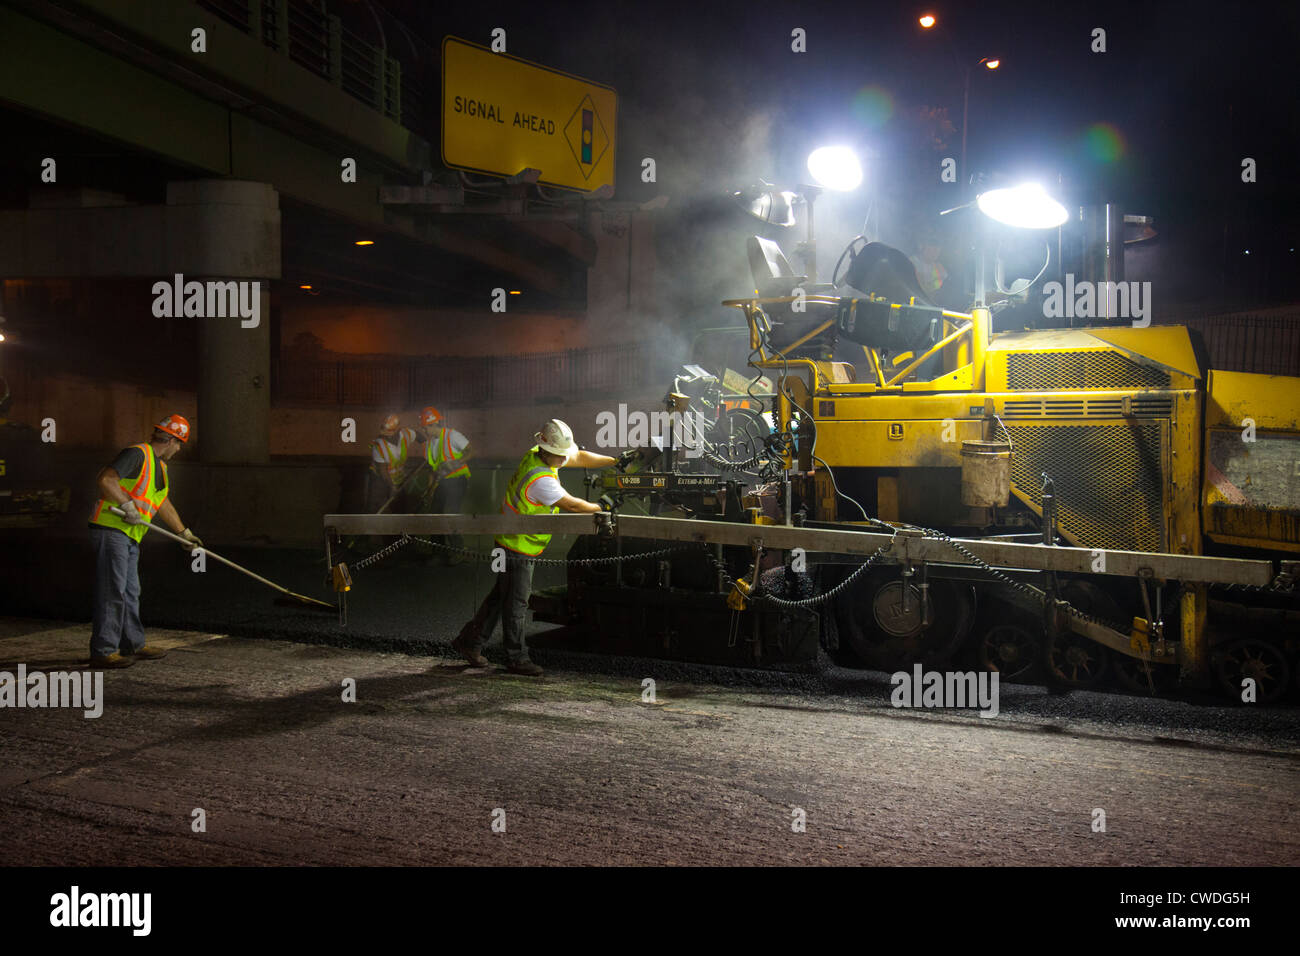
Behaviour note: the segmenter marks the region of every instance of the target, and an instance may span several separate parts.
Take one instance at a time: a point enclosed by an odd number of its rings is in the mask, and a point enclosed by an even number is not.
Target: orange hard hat
[[[384,420],[381,427],[381,434],[386,435],[391,435],[397,432],[400,424],[399,416],[395,414],[390,414]]]
[[[159,430],[177,439],[183,443],[187,442],[190,431],[190,425],[187,419],[178,414],[171,414],[158,423],[155,427]]]
[[[420,414],[420,421],[425,426],[432,426],[437,424],[443,419],[441,414],[434,406],[428,406],[423,409]]]

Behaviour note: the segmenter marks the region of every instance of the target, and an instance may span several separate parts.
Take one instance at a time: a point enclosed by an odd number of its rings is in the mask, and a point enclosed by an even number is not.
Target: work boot
[[[133,651],[126,649],[122,651],[122,656],[127,656],[132,657],[138,660],[150,660],[159,659],[165,657],[168,652],[164,649],[151,645],[144,645]]]
[[[452,648],[469,662],[473,667],[484,667],[489,666],[489,661],[473,648],[469,640],[469,634],[462,632],[451,644]]]
[[[510,673],[533,677],[541,677],[544,673],[542,668],[530,660],[523,660],[521,661],[513,661],[508,664],[507,668]]]
[[[106,656],[91,655],[89,665],[92,669],[114,669],[130,667],[135,663],[134,659],[124,656],[120,653],[115,652]]]

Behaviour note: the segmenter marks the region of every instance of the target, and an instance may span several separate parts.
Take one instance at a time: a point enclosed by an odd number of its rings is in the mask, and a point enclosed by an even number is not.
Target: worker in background
[[[436,514],[459,514],[467,491],[470,474],[468,462],[472,456],[468,438],[451,427],[435,407],[429,406],[422,410],[420,420],[425,442],[425,457],[430,473],[423,478],[430,483],[422,494],[420,512]],[[451,547],[462,548],[461,535],[447,535],[442,541]],[[454,552],[449,555],[448,562],[456,565],[466,559],[463,554]]]
[[[409,475],[407,464],[411,447],[419,442],[419,434],[415,428],[401,428],[398,414],[389,414],[382,423],[379,434],[371,443],[371,464],[367,478],[366,511],[376,513],[392,500],[386,511],[400,513],[400,509],[393,507],[395,496],[400,493],[404,481]]]
[[[525,559],[540,557],[551,540],[548,534],[497,535],[496,544],[506,550],[510,560],[475,615],[452,643],[452,647],[474,666],[487,666],[481,647],[490,639],[500,619],[509,672],[539,677],[544,671],[529,659],[525,638],[528,622],[528,603],[532,588],[534,563]],[[618,459],[577,449],[569,425],[553,418],[534,436],[537,442],[524,456],[506,490],[500,512],[530,515],[552,514],[561,510],[573,513],[599,513],[603,506],[569,495],[560,483],[557,470],[562,467],[603,468],[618,464]]]
[[[940,261],[942,248],[940,242],[932,231],[923,231],[916,242],[917,252],[910,258],[915,270],[918,282],[926,296],[935,301],[948,278],[948,271]]]
[[[118,668],[130,666],[137,660],[162,658],[167,651],[147,645],[139,614],[140,587],[138,573],[139,542],[156,516],[187,541],[188,550],[202,547],[202,541],[187,528],[169,499],[167,463],[189,439],[190,427],[186,418],[172,413],[155,426],[150,441],[125,448],[97,476],[99,499],[90,518],[91,539],[96,556],[96,568],[90,666],[96,668]],[[121,518],[111,511],[114,506],[124,512]]]

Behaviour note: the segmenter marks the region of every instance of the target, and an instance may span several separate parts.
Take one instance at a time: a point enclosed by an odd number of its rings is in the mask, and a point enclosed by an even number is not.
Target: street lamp
[[[964,199],[967,178],[966,153],[969,96],[971,67],[967,65],[964,72],[964,86],[962,132],[960,196]],[[1000,65],[1000,59],[980,58],[975,66],[984,65],[989,71],[998,69]]]
[[[966,153],[969,95],[972,66],[968,58],[958,56],[945,31],[944,37],[957,65],[963,69],[963,99],[962,140],[960,166],[960,197],[964,201],[967,177]],[[991,71],[1000,68],[1000,58],[983,57],[973,66],[982,66]],[[929,29],[935,26],[937,20],[933,15],[927,13],[919,18],[918,22],[923,29]]]

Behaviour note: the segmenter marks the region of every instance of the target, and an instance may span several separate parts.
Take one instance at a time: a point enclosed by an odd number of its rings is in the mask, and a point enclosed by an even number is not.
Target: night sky
[[[961,154],[962,67],[986,56],[1001,58],[998,71],[972,70],[967,168],[1006,185],[1033,177],[1047,185],[1066,203],[1117,202],[1128,212],[1153,215],[1176,267],[1167,286],[1181,298],[1198,297],[1193,285],[1208,268],[1241,269],[1232,258],[1251,245],[1254,267],[1270,266],[1272,289],[1244,288],[1275,299],[1297,291],[1278,276],[1296,273],[1293,247],[1300,215],[1295,43],[1300,34],[1300,4],[1036,4],[628,3],[436,7],[411,0],[385,0],[384,5],[436,47],[446,33],[485,43],[493,26],[506,28],[510,53],[615,86],[620,95],[617,199],[643,201],[667,194],[690,225],[701,221],[683,209],[759,178],[784,184],[807,180],[805,156],[817,144],[848,143],[866,157],[866,179],[858,193],[824,196],[816,209],[822,257],[833,259],[844,242],[862,228],[874,200],[880,237],[901,245],[957,198],[959,186],[937,182],[940,159]],[[656,158],[659,181],[644,185],[639,176],[643,156]],[[808,53],[791,53],[790,30],[806,29]],[[1258,161],[1257,183],[1241,182],[1241,160]],[[1106,30],[1106,53],[1091,52],[1092,30]],[[934,12],[940,24],[926,32],[915,22],[921,12]]]

